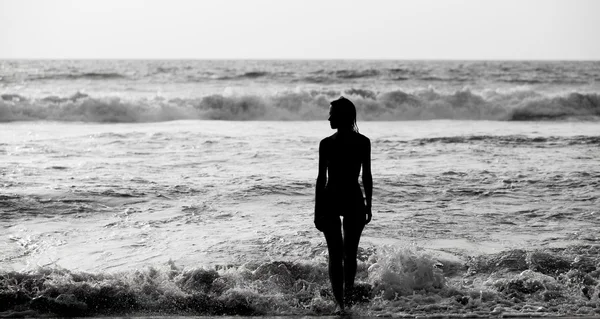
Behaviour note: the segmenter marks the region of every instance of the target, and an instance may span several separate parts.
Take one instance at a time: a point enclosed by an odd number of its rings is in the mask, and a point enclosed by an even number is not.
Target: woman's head
[[[358,132],[358,128],[356,124],[356,109],[353,103],[349,100],[342,96],[338,99],[331,102],[330,105],[330,115],[329,119],[330,123],[332,129],[349,129],[353,131]]]

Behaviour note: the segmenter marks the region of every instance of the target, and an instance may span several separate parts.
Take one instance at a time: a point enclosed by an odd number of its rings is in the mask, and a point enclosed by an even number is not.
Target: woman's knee
[[[331,255],[330,253],[329,258],[329,264],[332,265],[337,265],[341,266],[344,264],[342,255],[337,254]]]

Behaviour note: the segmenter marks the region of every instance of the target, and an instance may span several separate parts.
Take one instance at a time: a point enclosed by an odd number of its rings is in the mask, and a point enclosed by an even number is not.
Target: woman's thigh
[[[326,228],[323,232],[325,236],[328,248],[330,258],[336,258],[343,256],[343,252],[344,240],[342,236],[342,224],[339,217],[332,216],[327,218],[327,224]]]
[[[346,251],[352,253],[357,250],[360,238],[365,225],[366,215],[363,213],[359,213],[357,214],[353,214],[349,216],[345,216],[343,222],[343,227],[344,245]]]

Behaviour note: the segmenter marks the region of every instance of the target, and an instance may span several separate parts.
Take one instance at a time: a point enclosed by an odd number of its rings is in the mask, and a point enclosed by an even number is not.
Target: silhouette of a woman
[[[344,299],[349,304],[353,289],[357,266],[357,253],[360,237],[364,226],[370,222],[372,215],[371,211],[372,193],[372,178],[370,160],[370,140],[365,136],[359,133],[356,124],[356,109],[353,103],[344,96],[330,103],[329,121],[332,129],[337,129],[337,133],[323,139],[319,146],[319,167],[316,187],[315,210],[315,227],[324,233],[328,247],[329,257],[329,275],[334,296],[341,310],[344,311]],[[365,196],[364,198],[358,180],[361,168]],[[343,223],[339,218],[343,216]]]

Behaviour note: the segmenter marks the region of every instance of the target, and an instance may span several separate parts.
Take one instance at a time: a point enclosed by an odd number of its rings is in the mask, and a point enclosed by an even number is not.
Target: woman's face
[[[330,108],[329,113],[329,117],[328,119],[330,123],[331,128],[333,129],[337,129],[338,127],[338,119],[336,116],[336,112],[335,112],[333,107],[331,105]]]

